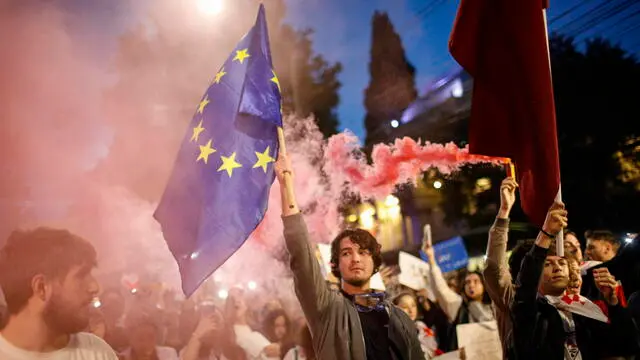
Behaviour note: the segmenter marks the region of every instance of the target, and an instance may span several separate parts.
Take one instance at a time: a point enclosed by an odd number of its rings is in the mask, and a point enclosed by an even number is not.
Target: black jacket
[[[547,302],[546,298],[538,295],[538,287],[548,249],[534,246],[523,260],[517,281],[515,299],[512,310],[514,329],[514,341],[517,360],[564,360],[564,353],[565,332],[562,320],[556,308]],[[634,322],[621,306],[609,306],[609,324],[574,314],[577,343],[583,360],[594,360],[612,356],[626,356],[635,354],[639,347],[638,332]]]
[[[609,261],[590,268],[583,277],[583,285],[581,291],[582,295],[590,299],[600,299],[599,291],[595,286],[593,279],[593,270],[596,269],[606,267],[612,275],[621,282],[626,298],[629,299],[633,293],[640,291],[640,243],[637,241],[621,248],[616,256]]]

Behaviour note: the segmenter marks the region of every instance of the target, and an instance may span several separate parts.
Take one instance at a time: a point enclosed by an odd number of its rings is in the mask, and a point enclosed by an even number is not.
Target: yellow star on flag
[[[233,169],[242,167],[242,165],[235,160],[236,152],[233,152],[230,157],[221,156],[223,163],[217,171],[221,171],[226,170],[229,177],[231,177],[233,172]]]
[[[233,60],[233,61],[237,60],[242,64],[245,59],[249,57],[250,57],[250,55],[247,48],[240,50],[236,50],[236,54]]]
[[[258,160],[257,161],[253,166],[253,168],[263,167],[262,168],[265,173],[266,173],[268,164],[275,161],[275,159],[270,156],[269,153],[270,148],[269,145],[263,153],[255,152],[256,156]]]
[[[278,77],[277,77],[276,73],[272,70],[273,77],[270,80],[276,84],[278,88],[279,92],[281,92],[281,88]]]
[[[197,125],[198,126],[193,128],[193,133],[190,141],[194,141],[197,142],[199,137],[200,133],[206,129],[203,127],[202,126],[202,120],[200,120],[199,124]]]
[[[207,143],[207,144],[203,146],[201,144],[199,147],[200,149],[200,153],[196,161],[198,161],[203,160],[205,164],[207,164],[209,155],[216,152],[217,150],[211,147],[212,143],[212,142],[211,138]]]
[[[208,95],[206,95],[204,99],[199,103],[198,109],[198,113],[202,114],[204,110],[204,109],[210,102],[209,98],[208,100]]]
[[[217,84],[219,84],[223,76],[227,74],[224,70],[224,68],[222,68],[217,74],[216,72],[215,78],[213,82]]]

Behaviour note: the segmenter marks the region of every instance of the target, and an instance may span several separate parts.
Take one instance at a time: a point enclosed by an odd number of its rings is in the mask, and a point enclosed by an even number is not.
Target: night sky
[[[369,81],[368,67],[371,42],[371,20],[374,10],[388,11],[396,30],[401,36],[408,58],[417,69],[416,87],[421,96],[429,86],[444,75],[457,70],[457,65],[447,52],[447,42],[458,4],[457,0],[285,0],[288,7],[287,21],[297,28],[311,28],[315,30],[314,39],[315,50],[331,61],[339,61],[345,66],[340,78],[343,85],[340,94],[341,102],[338,109],[341,128],[353,131],[360,139],[364,139],[364,118],[363,93]],[[640,48],[640,2],[633,0],[552,0],[548,15],[550,30],[576,35],[578,41],[599,35],[612,39],[636,54]],[[154,0],[119,1],[55,0],[77,14],[76,21],[90,21],[99,24],[95,34],[79,34],[103,40],[92,42],[103,46],[115,43],[114,37],[129,26],[138,24],[142,20],[137,18],[144,12],[144,6]]]
[[[289,8],[288,21],[298,27],[310,27],[316,30],[314,38],[315,50],[331,60],[343,62],[344,69],[340,80],[343,84],[339,109],[340,129],[351,129],[361,140],[365,138],[363,124],[365,112],[363,104],[364,91],[369,81],[368,67],[371,38],[370,22],[374,10],[387,11],[402,40],[408,59],[417,69],[416,85],[419,94],[424,94],[426,88],[440,77],[457,69],[457,65],[447,52],[448,37],[455,17],[458,1],[450,0],[287,0]],[[548,16],[551,31],[575,33],[578,41],[597,35],[605,36],[637,52],[640,47],[640,2],[624,0],[552,0]],[[561,19],[553,19],[567,12]]]

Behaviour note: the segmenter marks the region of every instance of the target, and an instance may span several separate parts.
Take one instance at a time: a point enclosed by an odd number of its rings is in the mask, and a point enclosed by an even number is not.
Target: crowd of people
[[[294,174],[286,155],[281,155],[276,164],[277,177],[281,184],[285,244],[289,253],[294,287],[299,306],[291,306],[266,294],[249,293],[239,288],[230,289],[226,299],[204,298],[177,301],[168,295],[162,308],[123,288],[102,289],[92,274],[98,257],[91,243],[68,231],[45,228],[13,232],[0,252],[0,282],[6,305],[0,332],[0,360],[50,359],[95,360],[238,360],[271,359],[299,360],[326,359],[430,359],[455,350],[460,358],[468,358],[455,329],[462,325],[495,322],[503,359],[546,359],[550,360],[631,359],[640,354],[640,342],[636,320],[640,319],[639,287],[640,263],[634,246],[622,246],[609,231],[587,231],[584,253],[576,234],[567,230],[569,215],[561,202],[552,205],[536,239],[520,242],[508,256],[509,216],[515,201],[518,184],[510,177],[501,184],[501,206],[488,235],[486,263],[482,271],[466,272],[460,285],[441,272],[431,243],[425,239],[422,249],[429,260],[428,288],[417,291],[399,285],[389,286],[387,292],[371,289],[370,278],[383,267],[380,243],[365,229],[344,229],[331,243],[331,269],[339,285],[327,283],[288,179]],[[556,240],[564,230],[564,254],[557,253]],[[383,279],[394,282],[388,272]]]

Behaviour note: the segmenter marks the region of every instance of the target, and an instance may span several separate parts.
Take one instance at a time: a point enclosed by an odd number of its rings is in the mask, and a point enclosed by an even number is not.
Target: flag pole
[[[547,56],[549,64],[549,73],[552,79],[550,55],[549,38],[547,22],[547,15],[546,8],[542,8],[543,16],[546,40]],[[564,255],[564,230],[560,230],[556,237],[556,252],[558,256],[563,257]],[[560,203],[562,202],[561,183],[560,181],[557,194],[554,201]]]
[[[295,209],[295,197],[293,189],[293,181],[291,172],[287,171],[283,175],[284,184],[281,184],[281,186],[284,186],[284,189],[287,196],[287,200],[289,209]],[[282,127],[278,127],[277,129],[279,144],[279,153],[284,154],[282,155],[287,155],[286,145],[285,140],[283,129]]]

